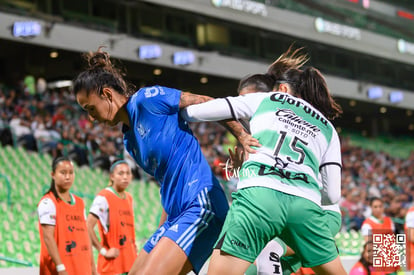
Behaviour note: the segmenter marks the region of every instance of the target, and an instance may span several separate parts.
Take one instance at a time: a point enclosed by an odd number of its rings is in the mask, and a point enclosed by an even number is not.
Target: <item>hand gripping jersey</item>
[[[91,274],[92,272],[91,266],[92,256],[90,243],[86,225],[84,209],[84,203],[81,198],[74,195],[76,203],[72,205],[60,200],[56,200],[55,196],[50,192],[43,197],[41,201],[45,198],[49,198],[54,203],[56,210],[56,219],[54,238],[57,244],[59,255],[65,267],[68,274]],[[41,244],[40,261],[40,275],[46,275],[57,274],[55,263],[52,260],[47,250],[43,237],[43,232],[39,221],[39,228]]]
[[[219,185],[200,149],[198,142],[189,128],[187,123],[179,115],[179,106],[181,91],[174,89],[158,86],[142,88],[131,97],[126,106],[131,127],[124,125],[123,130],[125,147],[129,153],[142,168],[156,179],[160,184],[161,202],[166,212],[173,217],[181,213],[189,203],[193,201],[204,187],[214,185]]]
[[[137,256],[135,246],[135,232],[132,199],[132,197],[129,193],[125,192],[127,198],[123,199],[119,197],[110,190],[104,189],[97,194],[106,198],[109,208],[109,220],[110,224],[107,232],[105,233],[102,225],[99,221],[98,226],[102,245],[107,249],[112,248],[118,248],[120,252],[117,258],[108,260],[99,253],[97,267],[98,273],[104,275],[120,274],[128,272],[132,266]]]

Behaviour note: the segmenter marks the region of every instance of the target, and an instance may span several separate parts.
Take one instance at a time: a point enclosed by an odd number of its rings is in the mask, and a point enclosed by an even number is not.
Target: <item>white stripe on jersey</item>
[[[340,208],[338,204],[334,204],[332,205],[322,205],[321,208],[326,211],[331,211],[336,212],[340,214],[341,214],[341,212]]]

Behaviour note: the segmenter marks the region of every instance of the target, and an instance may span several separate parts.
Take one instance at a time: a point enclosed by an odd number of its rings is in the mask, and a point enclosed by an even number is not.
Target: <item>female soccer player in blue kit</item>
[[[99,50],[85,56],[90,67],[78,75],[73,84],[73,89],[80,107],[87,111],[90,119],[113,126],[123,122],[124,145],[128,152],[145,171],[156,178],[160,185],[161,200],[166,220],[147,242],[137,258],[129,274],[186,274],[192,270],[197,274],[211,253],[214,244],[218,237],[228,210],[228,203],[224,193],[202,153],[198,143],[187,124],[179,115],[179,110],[189,105],[206,101],[211,98],[191,94],[174,89],[159,86],[145,87],[136,92],[131,89],[124,80],[120,71],[112,65],[108,53]]]

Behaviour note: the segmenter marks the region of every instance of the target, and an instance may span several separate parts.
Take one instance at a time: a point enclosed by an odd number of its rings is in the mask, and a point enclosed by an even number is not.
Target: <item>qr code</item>
[[[372,241],[373,245],[372,254],[372,261],[374,270],[379,271],[395,271],[401,268],[406,267],[406,234],[393,234],[388,231],[377,230],[373,230],[372,235]]]

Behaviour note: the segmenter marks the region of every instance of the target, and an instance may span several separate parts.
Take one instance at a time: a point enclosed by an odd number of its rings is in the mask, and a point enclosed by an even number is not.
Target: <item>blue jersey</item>
[[[186,122],[179,116],[179,106],[181,91],[161,86],[143,87],[131,97],[126,106],[131,127],[123,126],[125,148],[140,166],[160,183],[161,201],[164,208],[168,215],[175,216],[181,213],[184,208],[197,197],[197,195],[203,188],[218,184],[206,160],[202,154],[198,141],[193,135]]]

